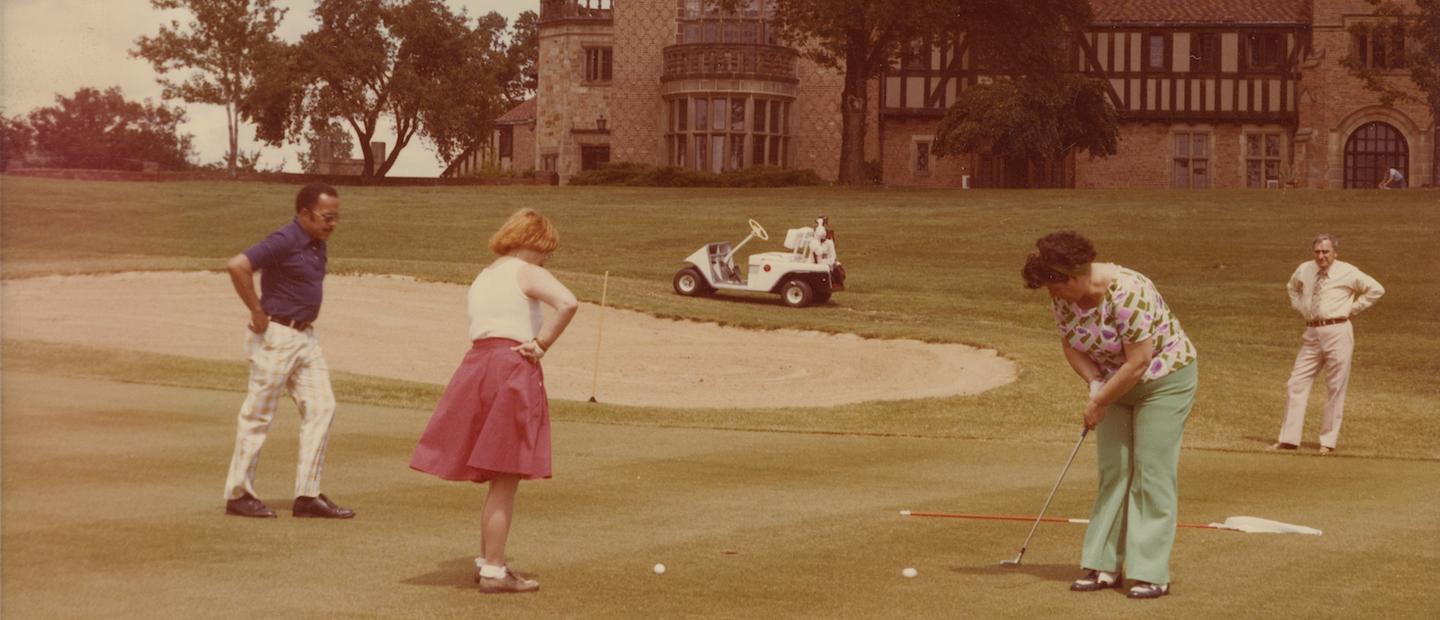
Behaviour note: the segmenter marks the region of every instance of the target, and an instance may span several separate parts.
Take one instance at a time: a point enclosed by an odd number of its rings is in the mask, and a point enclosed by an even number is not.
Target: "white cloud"
[[[56,94],[72,95],[78,88],[120,86],[128,99],[160,99],[161,89],[148,62],[128,56],[137,38],[155,33],[161,24],[175,18],[183,21],[189,14],[181,11],[155,11],[147,0],[0,0],[0,108],[8,115],[24,114],[34,108],[53,104]],[[189,119],[184,130],[195,134],[195,144],[202,162],[221,160],[227,147],[225,114],[222,107],[171,102],[186,107]],[[444,167],[419,138],[412,139],[392,170],[390,176],[436,176]],[[472,18],[494,10],[512,20],[525,10],[538,10],[539,0],[447,0],[453,9],[465,8]],[[314,27],[310,14],[315,2],[300,0],[277,0],[275,4],[289,9],[279,34],[292,42]],[[282,149],[264,148],[263,166],[272,167],[284,158],[287,171],[298,171],[298,147],[288,145]],[[255,149],[252,130],[242,127],[242,148]],[[393,138],[377,137],[393,145]]]

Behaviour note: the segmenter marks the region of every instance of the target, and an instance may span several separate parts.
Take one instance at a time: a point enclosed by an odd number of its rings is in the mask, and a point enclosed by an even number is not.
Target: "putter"
[[[1025,553],[1032,538],[1050,504],[1081,446],[1090,428],[1083,428],[1079,438],[1057,480],[1034,523],[1016,557],[1012,560],[1002,560],[1001,566],[1019,566]]]

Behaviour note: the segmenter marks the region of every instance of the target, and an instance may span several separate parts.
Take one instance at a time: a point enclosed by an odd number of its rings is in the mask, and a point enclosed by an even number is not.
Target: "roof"
[[[537,107],[536,99],[532,97],[517,105],[496,119],[494,123],[500,125],[514,125],[527,123],[535,120]]]
[[[1308,23],[1311,18],[1311,0],[1090,0],[1095,14],[1094,22],[1100,24],[1111,23],[1176,24],[1286,24]]]

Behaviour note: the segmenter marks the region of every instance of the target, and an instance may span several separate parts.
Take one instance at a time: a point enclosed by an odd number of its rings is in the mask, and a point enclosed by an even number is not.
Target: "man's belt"
[[[311,321],[301,321],[272,316],[269,320],[273,323],[283,325],[297,331],[303,331],[311,326],[313,322]]]
[[[1316,327],[1344,323],[1348,321],[1348,318],[1343,317],[1339,318],[1324,319],[1311,321],[1306,322],[1307,327]]]

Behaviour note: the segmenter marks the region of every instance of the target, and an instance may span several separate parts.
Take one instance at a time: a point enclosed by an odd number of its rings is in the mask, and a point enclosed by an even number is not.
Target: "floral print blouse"
[[[1154,337],[1153,359],[1140,380],[1146,382],[1160,378],[1197,360],[1196,349],[1150,279],[1139,273],[1117,265],[1115,274],[1104,296],[1095,308],[1084,309],[1073,303],[1060,299],[1052,299],[1052,307],[1060,334],[1068,345],[1090,357],[1100,368],[1107,380],[1125,361],[1123,342],[1135,343]]]

